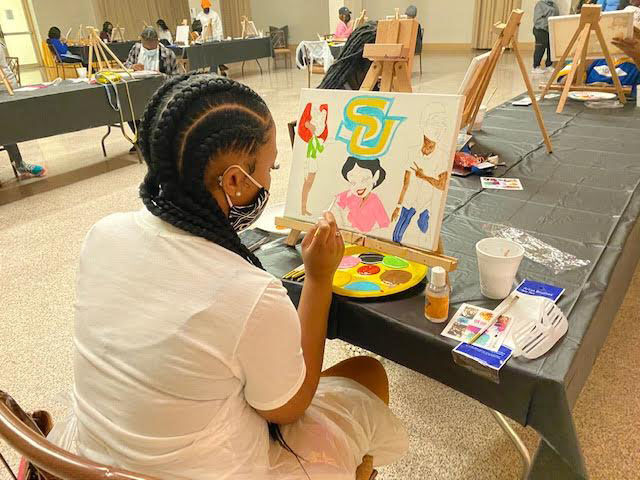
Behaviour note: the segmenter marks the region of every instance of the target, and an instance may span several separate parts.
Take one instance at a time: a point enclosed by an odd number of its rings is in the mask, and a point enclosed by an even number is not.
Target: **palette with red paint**
[[[347,245],[345,249],[345,253],[333,280],[333,292],[345,296],[363,298],[384,296],[402,292],[416,285],[423,280],[427,272],[427,266],[397,257],[356,245]]]

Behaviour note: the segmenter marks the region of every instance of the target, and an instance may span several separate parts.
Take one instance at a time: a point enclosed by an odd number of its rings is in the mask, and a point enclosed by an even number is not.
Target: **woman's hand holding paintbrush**
[[[302,255],[304,264],[305,280],[313,278],[314,280],[331,283],[336,270],[342,259],[344,252],[344,242],[337,225],[334,215],[327,211],[323,215],[316,224],[305,236],[302,242]]]

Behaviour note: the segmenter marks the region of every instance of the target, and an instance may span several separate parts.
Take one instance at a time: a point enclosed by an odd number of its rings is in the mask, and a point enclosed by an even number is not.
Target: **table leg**
[[[107,138],[111,133],[111,125],[107,125],[107,133],[102,137],[101,144],[104,158],[105,157],[107,157],[107,154],[105,145],[105,141]]]
[[[527,477],[531,468],[531,458],[529,452],[524,443],[517,433],[508,423],[503,415],[497,411],[490,408],[489,410],[498,424],[516,447],[524,462],[525,467],[523,471],[522,479],[525,480]]]
[[[256,59],[256,63],[257,63],[262,77],[263,74],[263,70],[260,63],[258,59]]]

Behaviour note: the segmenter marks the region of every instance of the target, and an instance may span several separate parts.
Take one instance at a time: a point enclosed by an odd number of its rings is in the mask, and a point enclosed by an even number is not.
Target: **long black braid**
[[[259,147],[266,143],[273,121],[267,105],[255,92],[248,87],[230,79],[211,75],[190,73],[172,78],[162,85],[149,101],[140,123],[139,146],[149,169],[140,187],[140,195],[147,209],[153,214],[174,226],[215,243],[241,256],[258,268],[263,268],[257,257],[244,246],[205,184],[206,167],[221,153],[232,151],[253,155]],[[269,435],[297,458],[304,472],[308,475],[299,458],[286,442],[278,425],[269,423]]]
[[[354,30],[348,38],[339,56],[331,66],[320,84],[317,88],[328,89],[344,89],[347,82],[353,90],[358,89],[372,62],[363,56],[364,46],[369,43],[375,43],[377,31],[377,22],[370,21],[364,24]]]
[[[148,104],[141,121],[139,143],[144,158],[148,166],[148,172],[140,188],[141,198],[149,211],[172,225],[217,244],[239,255],[257,267],[262,268],[260,261],[242,242],[206,186],[205,175],[208,165],[219,153],[233,151],[254,155],[259,147],[266,143],[273,122],[268,108],[262,99],[249,88],[235,81],[211,75],[189,74],[170,79],[157,91]]]

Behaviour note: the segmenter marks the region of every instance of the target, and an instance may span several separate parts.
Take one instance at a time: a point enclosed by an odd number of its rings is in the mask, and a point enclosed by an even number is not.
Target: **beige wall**
[[[533,27],[533,13],[537,0],[522,0],[522,9],[525,13],[520,28],[518,41],[521,43],[536,43],[532,33]],[[555,0],[560,12],[560,15],[568,15],[571,7],[571,0]]]
[[[34,20],[37,29],[42,39],[46,39],[48,31],[51,26],[56,26],[60,28],[64,36],[69,28],[73,28],[71,36],[74,37],[77,33],[77,29],[81,24],[85,26],[90,25],[101,28],[102,19],[97,19],[91,0],[28,0],[32,7],[32,11],[35,16]]]
[[[268,31],[269,26],[289,26],[289,44],[296,44],[303,40],[313,40],[317,39],[316,33],[323,34],[330,32],[329,14],[329,0],[251,0],[251,8],[253,20],[256,26],[260,30]]]
[[[400,13],[404,14],[406,7],[412,4],[418,8],[418,20],[424,29],[424,43],[431,44],[455,44],[470,45],[472,40],[473,23],[475,6],[475,0],[450,0],[446,1],[438,0],[400,0],[392,2],[385,0],[362,0],[363,6],[367,11],[367,15],[370,19],[375,20],[394,14],[396,8],[400,8]]]

